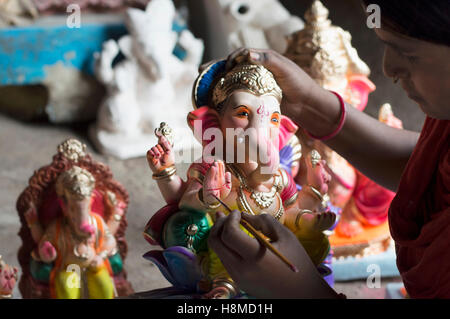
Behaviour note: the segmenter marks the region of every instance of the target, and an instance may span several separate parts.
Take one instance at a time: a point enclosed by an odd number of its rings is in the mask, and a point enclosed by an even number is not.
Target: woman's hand
[[[234,211],[227,216],[221,213],[216,214],[216,221],[210,232],[208,240],[209,247],[217,253],[224,266],[239,288],[254,297],[261,298],[338,298],[336,294],[321,277],[302,246],[292,232],[268,214],[253,216],[246,214],[242,214],[243,218],[272,240],[272,244],[289,260],[299,269],[299,273],[294,272],[273,253],[255,239],[247,235],[239,228],[241,215],[238,211]]]
[[[229,69],[239,63],[244,62],[261,65],[265,67],[272,72],[283,93],[283,98],[280,106],[283,114],[286,115],[299,125],[315,136],[325,136],[331,133],[337,128],[341,114],[339,101],[335,95],[319,86],[310,76],[295,63],[286,57],[272,50],[242,48],[236,50],[228,56],[226,67]]]
[[[301,112],[305,105],[308,105],[310,100],[316,95],[322,91],[324,91],[310,76],[291,60],[272,50],[241,48],[235,51],[228,56],[226,65],[227,71],[239,63],[245,62],[262,65],[273,73],[278,84],[282,90],[283,94],[283,99],[281,105],[282,113],[294,119],[299,118]]]

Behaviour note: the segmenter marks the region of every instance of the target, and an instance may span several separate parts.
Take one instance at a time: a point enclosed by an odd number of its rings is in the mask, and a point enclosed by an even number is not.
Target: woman
[[[408,294],[413,298],[450,298],[450,117],[450,4],[448,0],[439,0],[431,2],[404,0],[393,1],[383,0],[364,0],[364,5],[377,4],[381,7],[382,28],[374,30],[380,40],[385,43],[384,64],[385,75],[400,83],[409,96],[427,116],[420,135],[414,132],[391,128],[345,104],[332,93],[321,88],[302,70],[291,61],[272,51],[249,49],[239,49],[228,57],[228,67],[243,60],[263,65],[273,73],[283,92],[282,112],[289,116],[311,134],[324,141],[364,174],[385,187],[397,192],[389,210],[389,223],[392,236],[396,244],[397,264]],[[229,273],[240,287],[251,295],[268,298],[338,298],[338,294],[328,286],[315,270],[302,248],[291,233],[269,216],[242,216],[271,238],[282,253],[295,263],[301,272],[293,273],[272,254],[261,247],[256,241],[242,233],[238,226],[241,215],[236,211],[226,217],[220,212],[208,242],[222,260]],[[359,137],[359,143],[355,143],[355,137]]]

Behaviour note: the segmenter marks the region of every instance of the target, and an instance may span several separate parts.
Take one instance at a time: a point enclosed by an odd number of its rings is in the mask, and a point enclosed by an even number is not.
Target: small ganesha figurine
[[[300,129],[298,134],[304,151],[316,149],[326,161],[328,171],[332,177],[329,187],[329,195],[332,204],[342,209],[342,214],[333,234],[330,239],[334,257],[363,256],[381,252],[389,248],[390,236],[387,221],[387,214],[389,206],[395,194],[372,181],[358,171],[343,158],[319,140],[312,140],[304,130]],[[305,28],[295,33],[291,36],[289,45],[285,55],[301,67],[324,88],[337,92],[343,97],[345,101],[362,112],[367,104],[369,94],[375,90],[375,86],[368,78],[370,70],[366,63],[360,59],[356,50],[352,45],[350,33],[337,26],[333,25],[328,18],[328,10],[320,1],[315,0],[305,15]],[[390,126],[401,129],[403,123],[395,117],[389,104],[385,104],[379,110],[379,120]],[[300,173],[296,180],[301,183],[304,175]]]
[[[86,146],[75,139],[69,139],[61,144],[51,164],[40,169],[31,177],[28,187],[23,191],[18,200],[17,207],[22,224],[20,234],[23,244],[19,251],[19,259],[23,272],[19,287],[24,298],[93,299],[109,299],[118,295],[123,296],[132,293],[131,285],[127,282],[123,264],[127,249],[124,234],[126,223],[125,216],[128,199],[128,194],[122,186],[112,178],[112,174],[106,166],[91,159],[90,155],[86,154]]]
[[[18,269],[9,265],[4,262],[1,255],[0,256],[0,299],[4,299],[11,298],[13,293],[14,288],[18,279]]]
[[[298,169],[291,161],[281,160],[285,164],[280,166],[280,151],[289,143],[298,127],[290,120],[279,112],[282,93],[271,72],[261,66],[241,63],[226,73],[224,60],[211,64],[201,73],[194,84],[193,93],[194,110],[188,114],[188,123],[203,146],[202,158],[192,164],[188,170],[186,182],[176,175],[173,146],[164,133],[171,131],[163,128],[155,131],[160,143],[148,151],[147,160],[167,205],[150,218],[143,235],[151,244],[163,246],[163,251],[151,251],[143,256],[156,264],[177,293],[213,298],[236,298],[247,295],[237,287],[226,271],[219,258],[207,245],[208,233],[215,221],[215,213],[219,210],[226,213],[217,198],[231,208],[254,215],[269,214],[293,231],[308,253],[313,262],[319,267],[329,253],[329,242],[324,232],[335,223],[336,215],[327,209],[326,196],[330,175],[324,170],[325,164],[316,151],[308,154],[306,162],[306,185],[299,191],[289,171]],[[288,154],[298,160],[298,148],[294,142]]]

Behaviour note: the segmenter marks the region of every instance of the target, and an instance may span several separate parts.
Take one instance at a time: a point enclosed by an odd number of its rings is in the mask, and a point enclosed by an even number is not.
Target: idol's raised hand
[[[147,153],[147,159],[149,166],[153,173],[157,173],[168,167],[175,165],[175,158],[174,153],[172,147],[166,137],[159,132],[155,131],[158,137],[158,144],[151,148]]]
[[[232,184],[231,179],[231,173],[225,171],[225,166],[223,161],[215,161],[206,173],[203,185],[203,199],[204,203],[209,204],[217,204],[217,200],[215,196],[221,199],[225,199],[230,193]]]

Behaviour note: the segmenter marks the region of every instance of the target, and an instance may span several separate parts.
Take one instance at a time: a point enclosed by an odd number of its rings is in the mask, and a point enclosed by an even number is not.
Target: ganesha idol
[[[19,285],[23,298],[94,299],[110,299],[116,296],[129,295],[132,291],[131,285],[127,282],[123,263],[127,250],[124,234],[126,226],[125,214],[129,195],[120,184],[113,179],[108,167],[93,160],[86,152],[86,146],[75,139],[69,139],[60,145],[52,163],[39,169],[31,178],[28,186],[19,197],[17,207],[22,224],[20,234],[23,244],[19,251],[19,260],[23,272]]]
[[[372,181],[355,169],[343,158],[333,151],[320,141],[311,139],[305,131],[300,130],[299,135],[303,149],[307,150],[312,148],[317,149],[327,164],[327,170],[332,177],[329,187],[329,194],[332,204],[342,208],[342,214],[333,234],[330,240],[335,257],[360,256],[367,256],[385,251],[389,247],[390,238],[387,220],[387,212],[391,201],[395,194]],[[337,92],[343,97],[345,101],[361,111],[365,110],[369,93],[375,90],[375,86],[368,78],[370,71],[369,67],[360,59],[356,50],[351,44],[351,35],[339,27],[332,25],[328,17],[328,11],[320,1],[314,1],[311,7],[305,14],[305,28],[291,36],[290,43],[285,55],[301,67],[324,88]],[[389,104],[385,104],[380,109],[379,120],[393,127],[402,128],[402,122],[395,117]],[[301,182],[302,174],[296,179]]]
[[[186,182],[177,176],[171,140],[173,133],[164,124],[156,132],[160,142],[148,151],[147,158],[155,179],[167,205],[152,216],[143,234],[150,244],[163,246],[164,250],[147,252],[144,257],[154,262],[172,285],[166,293],[172,293],[209,298],[237,298],[247,296],[231,279],[217,255],[208,247],[207,240],[210,229],[215,221],[215,212],[220,211],[227,213],[220,201],[232,209],[254,215],[269,214],[292,231],[305,248],[309,256],[323,275],[327,274],[322,264],[329,251],[329,241],[324,232],[334,224],[336,215],[328,210],[325,200],[330,176],[324,169],[325,164],[315,151],[306,156],[306,184],[299,192],[290,171],[298,169],[295,165],[285,164],[295,162],[299,155],[294,136],[297,127],[291,120],[280,113],[280,104],[282,93],[271,72],[261,66],[240,63],[226,73],[224,60],[211,64],[202,71],[194,84],[193,93],[194,110],[188,114],[188,123],[203,146],[203,156],[189,167]],[[280,165],[280,154],[288,154],[289,159],[282,159],[284,166]],[[162,291],[150,296],[158,298],[164,295]],[[291,148],[289,152],[279,152],[287,146]]]
[[[18,279],[18,269],[9,265],[4,262],[1,255],[0,256],[0,299],[4,299],[11,298],[13,293],[14,288]]]

